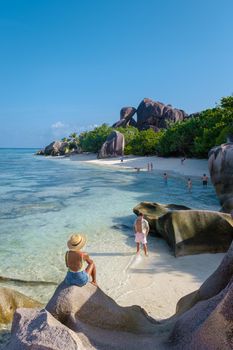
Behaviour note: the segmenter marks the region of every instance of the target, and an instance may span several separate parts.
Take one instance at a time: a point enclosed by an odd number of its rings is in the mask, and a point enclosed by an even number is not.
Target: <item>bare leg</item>
[[[143,247],[145,255],[148,256],[148,253],[147,244],[143,244]]]
[[[136,254],[139,254],[140,248],[140,243],[136,243],[136,245],[137,249]]]
[[[93,261],[86,269],[86,271],[88,274],[89,275],[90,275],[92,279],[91,283],[95,285],[96,286],[97,286],[96,277],[96,267]]]

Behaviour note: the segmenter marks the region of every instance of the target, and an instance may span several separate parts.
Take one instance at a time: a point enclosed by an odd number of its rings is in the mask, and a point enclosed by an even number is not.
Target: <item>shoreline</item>
[[[147,171],[147,164],[152,162],[153,166],[153,170],[157,171],[161,171],[173,173],[185,176],[189,176],[202,177],[204,173],[209,177],[208,160],[206,159],[200,159],[190,158],[186,158],[182,166],[181,162],[181,158],[172,157],[166,158],[155,156],[135,156],[131,155],[125,156],[124,155],[123,162],[121,162],[121,157],[108,158],[102,159],[97,159],[95,154],[82,154],[78,155],[72,155],[69,159],[72,161],[79,161],[85,163],[106,167],[121,169],[133,170],[135,173],[136,168],[140,168],[140,171]]]
[[[213,273],[220,263],[226,253],[190,255],[176,258],[171,252],[166,242],[160,238],[149,236],[148,243],[149,253],[149,257],[144,257],[143,252],[138,256],[135,255],[134,248],[130,249],[132,255],[124,262],[126,264],[119,282],[119,286],[115,289],[109,289],[104,286],[99,286],[118,303],[122,306],[139,305],[144,308],[149,315],[157,319],[163,320],[174,315],[177,302],[182,297],[198,289],[203,282]],[[121,157],[102,159],[97,159],[95,154],[81,154],[70,157],[71,161],[84,163],[97,166],[119,170],[120,169],[136,172],[135,168],[140,167],[142,172],[147,172],[147,164],[153,162],[153,171],[166,172],[171,175],[178,175],[186,177],[202,177],[204,173],[209,177],[208,160],[202,159],[186,159],[183,165],[181,163],[181,158],[163,158],[155,156],[148,157],[132,156],[125,156],[121,163]]]
[[[138,305],[145,309],[150,316],[161,320],[172,316],[175,312],[176,305],[179,299],[199,288],[208,276],[212,274],[222,260],[224,253],[191,255],[177,258],[173,256],[166,242],[160,238],[149,236],[148,242],[149,250],[149,257],[144,257],[142,251],[140,256],[136,256],[133,231],[129,228],[128,232],[124,234],[123,230],[112,232],[118,241],[118,233],[121,237],[117,253],[115,245],[109,246],[108,242],[98,251],[90,244],[87,250],[97,262],[100,279],[100,288],[122,306]],[[121,174],[124,178],[124,171],[135,173],[135,167],[142,167],[141,172],[146,175],[148,162],[152,162],[154,167],[154,176],[150,177],[156,179],[159,171],[184,176],[202,176],[204,172],[209,176],[207,160],[191,159],[186,159],[183,166],[180,158],[172,158],[125,156],[122,163],[120,157],[107,159],[96,159],[96,154],[82,154],[69,157],[45,157],[54,161],[59,160],[66,164],[73,160],[72,168],[78,168],[82,164],[89,164],[94,170],[88,168],[88,174],[92,175],[96,167],[108,168],[110,178],[115,176],[114,168],[117,171],[122,170]],[[147,176],[132,176],[142,183]],[[72,218],[70,210],[66,209],[69,214],[66,224],[70,224]],[[118,201],[124,201],[125,189]],[[132,207],[126,202],[125,206],[132,212]],[[44,289],[40,288],[39,293],[47,294]],[[141,198],[145,197],[145,192],[140,192]],[[104,194],[100,186],[99,193]],[[101,217],[99,223],[104,224]],[[20,290],[27,295],[26,290]],[[108,195],[112,198],[110,191]],[[12,288],[16,290],[22,288]],[[63,254],[62,246],[61,252]]]

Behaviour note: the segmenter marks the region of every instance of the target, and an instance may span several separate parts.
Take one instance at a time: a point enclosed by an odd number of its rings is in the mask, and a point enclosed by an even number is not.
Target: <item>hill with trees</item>
[[[78,149],[84,152],[92,152],[98,154],[103,144],[112,131],[116,130],[124,134],[125,140],[125,155],[133,154],[136,155],[156,155],[168,157],[169,156],[183,156],[201,158],[207,158],[209,150],[213,147],[226,142],[233,133],[233,95],[227,97],[223,97],[217,106],[189,116],[184,115],[185,117],[180,120],[166,124],[166,128],[158,128],[147,126],[148,128],[144,130],[136,126],[132,126],[127,123],[123,126],[114,124],[114,127],[106,124],[97,127],[93,130],[84,132],[78,135],[74,132],[67,138],[63,138],[61,141],[66,143],[64,148],[66,152],[71,152]],[[166,107],[160,103],[149,100],[153,107],[159,104]],[[176,113],[181,111],[174,109]]]
[[[211,148],[227,141],[227,137],[233,136],[233,96],[222,98],[219,105],[214,108],[205,110],[199,113],[192,115],[184,120],[174,123],[166,129],[161,129],[157,133],[152,129],[142,130],[138,130],[138,128],[130,126],[117,128],[118,131],[124,134],[125,138],[125,154],[171,156],[185,156],[201,158],[206,158],[210,149]],[[97,127],[92,131],[82,133],[79,137],[79,145],[83,151],[98,153],[107,136],[115,129],[105,124],[101,126]]]

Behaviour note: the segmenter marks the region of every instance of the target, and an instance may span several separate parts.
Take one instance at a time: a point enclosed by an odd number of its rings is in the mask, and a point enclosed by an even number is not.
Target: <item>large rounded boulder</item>
[[[67,143],[69,142],[57,141],[52,142],[52,143],[45,147],[44,151],[44,155],[49,156],[49,155],[54,156],[58,156],[63,155],[67,152],[69,144]]]
[[[21,307],[28,308],[33,308],[42,307],[42,304],[35,300],[29,297],[28,297],[21,293],[11,289],[3,287],[0,287],[0,324],[7,324],[11,322],[15,311],[16,309]]]
[[[120,112],[120,119],[118,122],[114,123],[112,127],[120,127],[135,126],[136,128],[136,121],[132,118],[136,112],[136,108],[132,107],[123,107]]]
[[[225,214],[213,211],[194,210],[177,211],[169,212],[158,219],[156,225],[157,230],[160,234],[167,242],[176,256],[180,256],[192,254],[225,252],[229,247],[233,238],[233,220],[229,214]]]
[[[128,120],[133,117],[137,110],[135,109],[137,108],[131,107],[123,107],[120,111],[120,117],[121,121],[122,119],[124,120]]]
[[[153,235],[160,235],[160,233],[157,228],[157,222],[159,218],[169,212],[176,210],[189,210],[191,209],[187,207],[182,205],[170,204],[165,205],[160,203],[152,202],[142,202],[137,205],[137,206],[133,208],[133,212],[137,215],[139,215],[139,213],[142,213],[147,221],[148,221],[150,227],[150,231],[149,233]]]
[[[98,155],[98,158],[105,158],[121,156],[124,154],[124,148],[125,144],[124,135],[121,133],[117,131],[113,131],[107,138],[107,139],[102,146],[100,151]]]
[[[217,269],[202,285],[198,290],[182,298],[177,305],[177,314],[166,320],[156,321],[147,315],[144,310],[137,306],[121,307],[98,288],[90,284],[80,288],[75,286],[69,287],[63,283],[58,287],[46,308],[41,310],[23,309],[18,309],[15,313],[12,329],[11,340],[4,349],[9,350],[25,350],[29,349],[46,350],[62,350],[66,349],[75,350],[104,350],[108,349],[117,350],[138,350],[144,348],[150,350],[158,349],[163,350],[179,350],[184,349],[197,350],[232,350],[233,345],[233,243]]]
[[[32,309],[18,308],[15,313],[11,333],[11,338],[5,349],[6,350],[30,350],[34,349],[39,350],[90,350],[94,349],[91,345],[87,347],[88,341],[83,344],[77,334],[54,318],[51,314],[44,309],[40,310]]]
[[[176,321],[169,339],[169,348],[174,350],[187,349],[194,350],[198,349],[203,350],[218,350],[220,349],[229,350],[233,349],[233,305],[232,301],[233,297],[233,242],[221,263],[214,273],[206,280],[198,290],[182,298],[177,305],[177,312],[174,318]]]
[[[50,301],[46,306],[46,310],[52,314],[57,319],[64,324],[68,325],[72,330],[77,330],[80,321],[81,322],[94,327],[118,331],[126,331],[135,333],[150,334],[154,332],[156,321],[149,317],[143,309],[138,306],[124,307],[119,306],[113,299],[108,296],[99,288],[94,286],[90,283],[81,288],[77,288],[76,286],[67,286],[64,282],[59,285]]]
[[[222,211],[226,212],[230,212],[233,208],[233,175],[232,177],[233,171],[233,143],[227,143],[211,149],[209,153],[209,158],[208,162],[210,175],[211,176],[211,180],[214,186],[221,205],[222,205]]]
[[[62,350],[66,349],[73,350],[104,350],[108,349],[117,350],[138,350],[144,348],[151,350],[157,349],[164,350],[178,350],[185,349],[194,350],[198,349],[203,350],[232,350],[233,344],[233,243],[216,271],[206,280],[198,290],[184,297],[177,303],[177,314],[166,320],[156,321],[147,315],[144,310],[139,307],[121,307],[98,288],[90,284],[80,288],[75,286],[69,287],[63,283],[58,287],[46,308],[41,310],[23,309],[18,309],[15,313],[12,329],[11,340],[4,349],[9,350]]]
[[[148,98],[144,98],[137,108],[137,125],[140,130],[148,129],[149,128],[153,128],[154,130],[158,130],[162,128],[167,128],[169,124],[175,122],[184,120],[188,115],[182,110],[174,108],[170,105],[166,105],[160,102],[154,101]]]

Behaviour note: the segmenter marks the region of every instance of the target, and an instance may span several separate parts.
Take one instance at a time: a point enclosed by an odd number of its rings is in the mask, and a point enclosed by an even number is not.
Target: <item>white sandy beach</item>
[[[183,296],[197,289],[217,267],[225,254],[204,254],[175,258],[171,253],[165,241],[159,238],[149,237],[149,257],[144,257],[142,251],[140,256],[136,256],[132,247],[131,252],[119,277],[119,283],[117,287],[112,288],[108,288],[108,281],[101,286],[104,290],[120,304],[124,306],[136,304],[141,306],[153,317],[162,319],[172,316],[175,311],[177,301]],[[134,168],[139,167],[146,172],[148,162],[152,162],[155,169],[160,171],[175,172],[187,176],[202,176],[204,172],[209,176],[207,160],[186,159],[182,166],[180,158],[140,157],[126,156],[122,163],[119,158],[103,159],[97,160],[95,155],[89,154],[73,156],[70,160],[85,162],[101,166],[105,166],[125,168],[135,170]]]
[[[171,158],[166,158],[154,156],[143,157],[139,156],[125,156],[122,163],[120,157],[112,158],[101,159],[97,159],[95,154],[81,154],[79,155],[75,155],[71,157],[71,160],[80,161],[101,166],[105,166],[122,168],[135,170],[136,172],[135,168],[140,168],[140,171],[147,171],[147,167],[148,163],[152,163],[155,170],[167,172],[174,172],[182,175],[189,176],[202,176],[205,172],[209,177],[208,161],[204,159],[186,159],[181,165],[181,158],[169,157]]]

